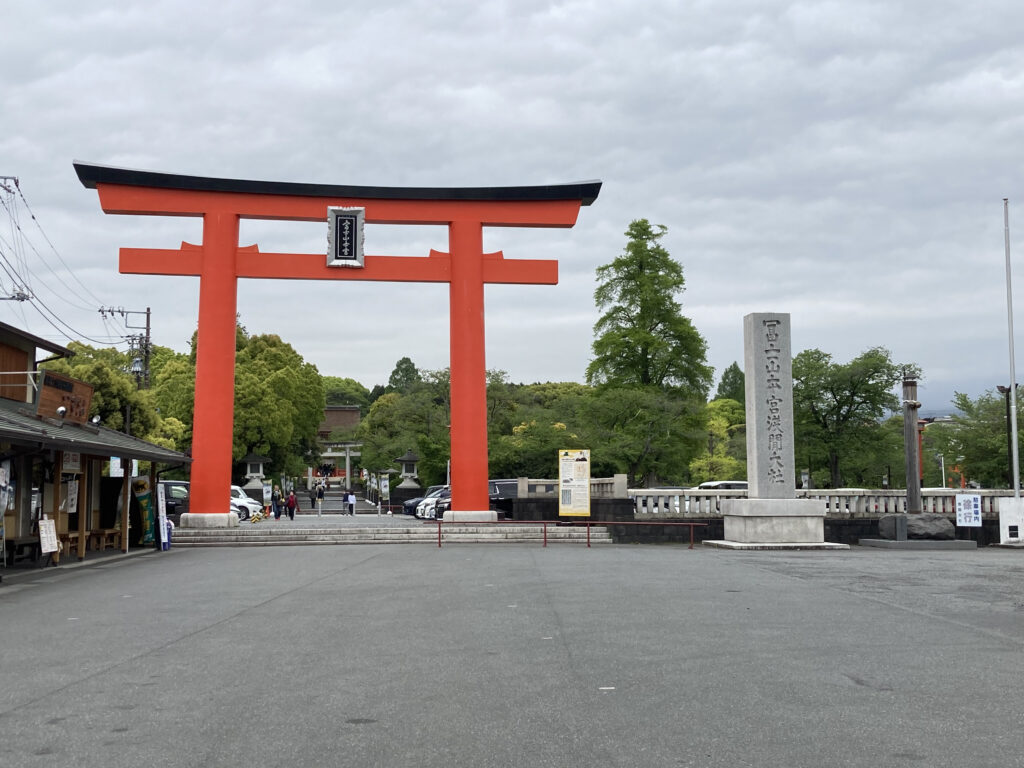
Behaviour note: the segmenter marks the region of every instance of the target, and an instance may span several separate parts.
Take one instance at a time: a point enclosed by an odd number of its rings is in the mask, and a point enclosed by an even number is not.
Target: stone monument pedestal
[[[722,501],[722,510],[724,521],[724,540],[703,541],[706,546],[733,549],[849,549],[848,545],[824,542],[824,525],[825,507],[822,501],[810,499],[727,499]]]

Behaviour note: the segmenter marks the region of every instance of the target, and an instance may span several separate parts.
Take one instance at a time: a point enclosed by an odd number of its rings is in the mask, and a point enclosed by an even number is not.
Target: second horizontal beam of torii
[[[522,187],[415,188],[363,187],[196,177],[74,163],[84,187],[97,189],[103,211],[113,214],[203,217],[203,244],[182,243],[179,249],[121,248],[121,273],[199,276],[200,288],[190,512],[220,514],[229,497],[233,419],[234,352],[238,278],[253,278],[446,282],[450,284],[450,345],[452,492],[451,519],[489,519],[483,286],[487,283],[557,284],[557,262],[546,260],[505,260],[501,252],[482,253],[482,227],[573,227],[581,205],[590,205],[600,192],[601,182]],[[327,265],[326,254],[263,253],[255,246],[240,247],[238,240],[240,219],[325,221],[331,207],[364,209],[366,223],[385,224],[445,225],[449,231],[449,252],[431,251],[427,257],[366,256],[362,268],[340,268]]]

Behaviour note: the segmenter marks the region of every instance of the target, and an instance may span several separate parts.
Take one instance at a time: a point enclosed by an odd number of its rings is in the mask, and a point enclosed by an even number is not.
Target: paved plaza
[[[961,552],[896,552],[854,548],[846,552],[735,552],[667,546],[549,546],[471,544],[189,549],[98,558],[87,564],[7,574],[0,585],[0,766],[11,766],[417,766],[586,766],[958,766],[1024,766],[1024,552],[996,549]]]

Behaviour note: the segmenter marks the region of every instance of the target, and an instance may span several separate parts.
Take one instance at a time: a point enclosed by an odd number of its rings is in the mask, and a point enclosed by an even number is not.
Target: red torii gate
[[[199,276],[200,283],[190,505],[189,526],[226,526],[232,459],[237,278],[270,278],[439,282],[450,284],[450,339],[452,510],[445,518],[457,520],[494,519],[489,511],[484,314],[484,283],[557,284],[557,261],[540,260],[504,260],[502,252],[482,253],[483,226],[573,227],[581,205],[590,205],[600,193],[601,181],[545,186],[476,188],[403,188],[308,184],[200,177],[73,163],[82,185],[98,191],[102,209],[109,214],[203,217],[203,245],[183,243],[179,249],[120,248],[120,273]],[[241,247],[238,242],[240,219],[327,221],[329,207],[364,208],[367,223],[448,225],[449,253],[431,250],[428,257],[365,256],[363,268],[328,267],[326,254],[261,253],[256,245]]]

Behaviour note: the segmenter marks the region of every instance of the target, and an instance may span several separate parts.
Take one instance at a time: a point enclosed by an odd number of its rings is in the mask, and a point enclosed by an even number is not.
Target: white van
[[[698,486],[698,490],[748,490],[748,481],[728,480],[730,481],[710,481],[702,483]]]

